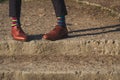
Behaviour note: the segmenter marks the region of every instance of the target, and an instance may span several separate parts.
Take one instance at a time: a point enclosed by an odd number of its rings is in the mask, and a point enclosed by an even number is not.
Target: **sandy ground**
[[[10,50],[12,47],[14,52],[15,48],[18,52],[18,55],[8,56],[0,56],[0,70],[10,71],[14,71],[18,70],[23,71],[34,72],[45,71],[54,71],[52,72],[61,71],[72,71],[76,74],[82,74],[78,72],[81,71],[88,71],[88,73],[92,71],[97,73],[96,74],[102,73],[100,74],[102,74],[106,72],[111,75],[111,73],[118,72],[119,74],[120,69],[119,65],[120,65],[119,51],[117,55],[109,55],[105,54],[101,55],[89,55],[83,56],[74,54],[78,54],[73,52],[73,55],[66,55],[58,54],[54,53],[52,56],[52,52],[46,54],[32,55],[19,55],[19,49],[23,44],[12,41]],[[109,11],[95,6],[91,6],[86,4],[81,4],[71,0],[66,0],[67,8],[68,12],[68,16],[66,16],[67,27],[69,31],[69,36],[66,40],[62,40],[66,42],[69,40],[75,41],[80,39],[89,40],[103,40],[101,39],[110,40],[119,40],[120,38],[120,24],[118,15],[114,14]],[[30,46],[31,50],[28,51],[36,50],[36,46],[33,46],[38,44],[33,41],[33,40],[37,40],[41,41],[42,35],[43,34],[53,29],[54,25],[56,25],[56,19],[52,4],[50,0],[39,0],[35,1],[29,1],[23,2],[22,7],[22,12],[21,17],[22,27],[32,40],[30,44],[29,43],[25,43],[25,44],[29,44],[28,47]],[[0,40],[3,42],[9,40],[7,41],[12,40],[11,33],[11,29],[10,24],[11,22],[8,16],[9,16],[8,7],[8,2],[3,2],[5,3],[0,3]],[[120,12],[120,1],[118,0],[85,0],[83,1],[88,1],[92,3],[99,4],[102,6],[106,7],[113,10],[117,12]],[[52,49],[50,45],[47,47],[43,45],[42,44],[44,50],[44,48],[57,50],[59,51],[60,46],[57,47],[52,44],[50,44],[54,46]],[[24,45],[25,49],[30,49],[26,47],[28,45]],[[104,80],[98,78],[93,80]],[[70,45],[70,51],[72,51],[72,47]],[[78,49],[80,45],[78,44],[79,46],[75,45]],[[69,47],[66,47],[66,50],[69,50]],[[18,43],[19,48],[16,48],[16,47]],[[84,77],[87,78],[82,80],[87,80],[88,77]],[[6,49],[9,46],[5,46]],[[114,79],[108,79],[111,80],[116,80]],[[90,53],[86,53],[84,54],[88,54]],[[109,48],[109,46],[106,47]],[[0,46],[1,48],[1,43]],[[115,79],[118,80],[120,79]]]
[[[85,39],[120,39],[119,36],[120,26],[119,21],[117,15],[113,14],[106,10],[103,10],[95,6],[91,6],[89,5],[76,3],[75,1],[67,0],[66,1],[68,11],[68,15],[66,19],[70,37],[68,39],[76,38]],[[56,23],[56,19],[52,4],[50,0],[43,0],[39,1],[28,1],[24,2],[24,0],[22,6],[22,11],[21,18],[22,26],[25,32],[33,37],[41,37],[40,34],[43,34],[51,30]],[[10,33],[10,22],[11,22],[8,16],[8,2],[5,2],[0,4],[0,39],[5,40],[12,39]],[[113,1],[113,4],[110,3],[110,0],[106,5],[104,1],[102,1],[90,0],[92,1],[86,0],[92,3],[98,3],[113,10],[118,11],[116,6],[118,6],[119,1]],[[111,5],[112,7],[112,8],[110,7]]]

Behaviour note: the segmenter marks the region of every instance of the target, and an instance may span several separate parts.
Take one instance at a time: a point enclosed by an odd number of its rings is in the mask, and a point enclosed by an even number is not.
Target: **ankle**
[[[61,27],[66,27],[66,23],[65,16],[59,16],[61,17],[57,17],[57,25]]]
[[[20,22],[20,18],[15,17],[11,17],[11,22],[12,20],[11,26],[21,26]]]

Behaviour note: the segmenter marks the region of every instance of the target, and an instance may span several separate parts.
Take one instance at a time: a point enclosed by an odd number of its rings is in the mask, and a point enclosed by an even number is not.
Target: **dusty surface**
[[[112,9],[116,11],[120,12],[120,4],[119,6],[120,2],[119,0],[108,0],[110,1],[106,0],[78,0],[81,1],[88,1],[94,3],[100,4],[101,5]]]
[[[88,52],[93,50],[95,52],[100,52],[110,54],[120,54],[119,46],[120,34],[120,24],[118,16],[119,15],[113,14],[107,10],[103,9],[100,8],[93,5],[93,6],[85,4],[81,4],[71,0],[66,0],[68,15],[66,19],[69,32],[69,36],[67,39],[55,41],[57,42],[55,44],[51,43],[48,42],[48,44],[42,40],[42,34],[43,34],[51,30],[56,23],[56,18],[54,12],[53,7],[50,0],[44,0],[38,1],[40,0],[37,0],[33,1],[23,1],[22,8],[21,20],[22,26],[25,32],[29,35],[30,43],[23,43],[12,41],[12,38],[10,34],[11,33],[10,26],[10,22],[11,22],[8,16],[8,2],[1,3],[0,6],[0,34],[1,44],[0,48],[3,50],[8,50],[8,49],[12,52],[11,54],[15,53],[13,52],[17,53],[18,50],[24,52],[25,50],[29,50],[30,53],[36,51],[39,53],[40,53],[38,49],[42,43],[42,49],[39,50],[42,50],[44,48],[49,48],[49,51],[52,47],[52,50],[56,49],[59,51],[59,47],[58,49],[53,45],[59,45],[57,47],[66,46],[61,49],[60,47],[60,49],[61,51],[67,49],[65,50],[69,50],[65,52],[71,51],[71,53],[77,54],[79,53],[74,53],[74,50],[72,50],[72,46],[74,46],[75,50],[76,50],[81,53],[80,51],[87,52],[88,50]],[[88,1],[90,0],[85,0],[83,1],[87,1],[91,3],[99,4],[104,7],[107,7],[114,10],[115,12],[119,12],[118,11],[113,9],[114,8],[109,7],[110,5],[117,9],[120,9],[114,6],[119,4],[119,0],[117,0],[115,3],[115,0],[113,2],[113,4],[105,0],[97,1],[99,0],[94,0]],[[35,48],[31,49],[31,46]],[[84,41],[80,43],[79,42],[79,41]],[[113,40],[118,40],[117,42]],[[95,42],[94,44],[94,40],[96,40]],[[68,45],[69,43],[69,47],[67,47]],[[23,48],[19,48],[21,47],[23,47]],[[70,40],[70,44],[69,42]]]
[[[88,39],[119,39],[119,35],[120,31],[119,27],[120,27],[118,18],[116,15],[112,14],[108,11],[104,10],[102,10],[94,6],[90,6],[85,4],[79,4],[73,1],[69,0],[66,1],[69,15],[67,17],[67,21],[70,38],[67,39],[69,39],[73,38]],[[34,40],[38,39],[41,40],[41,38],[40,34],[43,34],[51,30],[56,23],[56,20],[53,8],[50,0],[42,0],[40,1],[31,1],[23,2],[22,11],[22,16],[21,18],[22,26],[25,32],[33,38],[34,38]],[[1,33],[0,38],[4,40],[5,39],[12,39],[10,35],[10,21],[8,15],[8,2],[6,2],[1,4],[0,5],[0,35]],[[107,4],[113,6],[118,5],[119,1],[115,2],[114,0],[114,4],[110,4],[110,0]],[[106,2],[102,1],[96,1],[92,0],[94,1],[89,1],[94,3],[94,2],[102,4]],[[115,7],[113,8],[120,9],[116,7]],[[48,5],[45,5],[46,4]],[[109,9],[109,6],[108,7]]]
[[[81,71],[79,70],[89,72],[91,71],[96,72],[98,72],[100,68],[100,73],[101,72],[105,73],[110,71],[112,72],[113,70],[113,72],[117,70],[119,70],[116,72],[119,72],[120,68],[119,67],[120,63],[119,60],[119,56],[83,56],[85,57],[81,56],[71,56],[57,55],[55,56],[51,55],[41,56],[39,55],[35,56],[37,55],[31,56],[22,56],[18,55],[20,56],[4,57],[0,57],[0,64],[1,62],[0,70],[5,69],[7,72],[8,70],[13,71],[18,70],[32,72],[30,71],[39,72],[44,72],[44,71],[49,73],[50,72],[62,72]]]
[[[0,71],[1,71],[0,74],[1,77],[0,78],[4,80],[18,80],[16,79],[25,80],[61,80],[89,80],[118,80],[120,79],[119,75],[120,67],[119,56],[72,56],[58,55],[54,56],[52,55],[40,56],[36,55],[34,56],[20,56],[4,57],[0,57],[0,64],[1,62]]]
[[[11,40],[1,41],[0,46],[0,54],[1,56],[5,55],[9,56],[20,55],[47,55],[45,54],[51,55],[51,54],[55,55],[59,54],[68,55],[84,56],[93,55],[114,55],[112,56],[117,55],[115,56],[120,55],[120,41],[118,40],[107,40],[103,39],[99,40],[91,40],[79,39],[75,39],[67,40],[69,39],[64,39],[62,40],[54,41],[40,40],[42,41],[37,40],[33,40],[29,42],[22,42]]]
[[[39,0],[37,1],[31,1],[23,2],[21,20],[24,31],[29,35],[30,41],[31,42],[23,42],[13,41],[11,36],[10,33],[10,20],[8,16],[8,2],[0,3],[0,41],[1,39],[0,46],[0,80],[62,80],[99,80],[120,80],[120,76],[119,78],[120,72],[120,48],[119,50],[120,44],[120,24],[118,15],[114,14],[113,14],[107,10],[99,8],[99,7],[87,5],[88,4],[81,4],[74,1],[68,0],[66,0],[68,12],[69,14],[66,19],[67,19],[67,24],[69,32],[69,38],[53,42],[49,41],[45,41],[41,39],[43,34],[51,30],[56,23],[56,20],[53,8],[50,0]],[[92,3],[99,4],[102,6],[109,8],[119,13],[120,11],[120,1],[118,0],[85,0],[83,1],[88,1]]]

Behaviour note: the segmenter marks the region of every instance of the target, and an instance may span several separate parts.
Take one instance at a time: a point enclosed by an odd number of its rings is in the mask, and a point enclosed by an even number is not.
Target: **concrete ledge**
[[[0,44],[0,55],[30,55],[43,54],[41,55],[48,54],[56,54],[73,55],[94,55],[92,54],[101,55],[119,55],[120,53],[120,41],[118,40],[103,40],[105,39],[101,40],[88,40],[80,39],[82,40],[75,38],[77,39],[73,39],[67,40],[69,39],[64,40],[54,41],[46,41],[42,40],[38,41],[25,42],[13,41],[15,40],[1,41]]]
[[[63,73],[50,73],[52,74],[48,73],[50,74],[41,73],[37,73],[31,72],[32,73],[24,72],[17,71],[13,72],[6,72],[2,73],[1,71],[0,75],[0,79],[3,80],[119,80],[120,79],[119,74],[120,76],[120,73],[107,74],[103,74],[89,73],[81,74],[83,75],[78,74],[68,73],[69,74]]]
[[[120,60],[119,56],[94,56],[96,55],[90,56],[70,56],[51,56],[53,55],[45,56],[36,56],[38,55],[30,57],[26,56],[25,58],[25,56],[3,57],[1,58],[0,56],[0,80],[120,80]]]

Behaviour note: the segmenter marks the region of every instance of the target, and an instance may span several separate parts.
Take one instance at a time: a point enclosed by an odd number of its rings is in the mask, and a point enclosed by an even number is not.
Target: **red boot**
[[[52,40],[52,41],[65,38],[68,37],[68,32],[67,28],[66,28],[59,26],[55,26],[55,28],[48,33],[43,35],[43,38],[48,40]]]
[[[24,32],[21,27],[16,26],[12,26],[11,33],[11,34],[13,38],[13,39],[21,41],[26,41],[27,40],[27,36]]]

